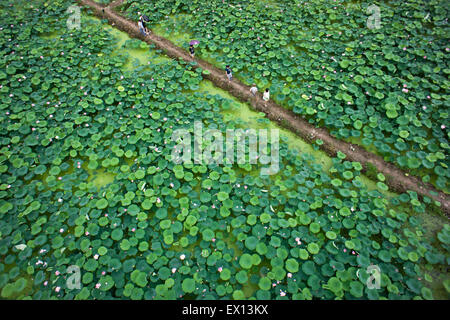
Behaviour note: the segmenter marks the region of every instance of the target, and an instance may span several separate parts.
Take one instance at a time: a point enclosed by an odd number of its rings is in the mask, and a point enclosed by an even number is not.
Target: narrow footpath
[[[394,165],[385,161],[382,157],[369,152],[361,147],[335,138],[325,129],[315,127],[299,116],[272,101],[264,102],[261,92],[254,96],[250,93],[250,87],[243,84],[236,79],[229,82],[224,71],[199,58],[195,58],[195,68],[199,67],[204,70],[208,70],[210,74],[201,74],[205,79],[209,80],[217,87],[227,91],[241,101],[249,104],[255,109],[266,114],[267,118],[290,130],[313,145],[317,139],[324,141],[320,148],[334,158],[339,150],[347,155],[347,160],[358,162],[366,169],[369,163],[376,167],[378,171],[385,175],[387,185],[393,190],[402,194],[408,190],[416,191],[420,197],[426,196],[441,203],[441,209],[448,217],[450,213],[450,196],[441,191],[436,190],[431,184],[422,182],[419,178],[409,175]],[[152,33],[145,37],[140,33],[136,22],[127,19],[114,11],[124,0],[117,0],[106,6],[102,5],[91,0],[76,0],[82,5],[92,10],[95,15],[103,19],[107,19],[111,25],[127,33],[131,37],[137,38],[150,44],[154,44],[157,48],[162,50],[165,54],[174,59],[181,59],[189,62],[193,61],[187,51],[176,46],[168,40]]]

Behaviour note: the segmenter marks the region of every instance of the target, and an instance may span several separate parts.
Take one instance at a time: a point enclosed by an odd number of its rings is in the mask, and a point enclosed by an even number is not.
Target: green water
[[[132,70],[137,66],[142,66],[148,64],[158,64],[167,62],[172,60],[169,57],[163,56],[156,53],[156,50],[145,48],[146,49],[137,48],[137,49],[125,47],[125,43],[129,40],[133,40],[127,34],[107,24],[103,24],[103,29],[109,32],[117,41],[116,48],[113,52],[113,56],[115,55],[124,54],[130,58],[124,63],[123,70],[128,71]],[[89,17],[89,21],[90,20],[94,23],[100,22],[100,19]]]
[[[100,170],[95,173],[94,175],[92,172],[88,180],[90,182],[91,182],[98,188],[105,186],[114,181],[116,174],[108,172],[105,172],[105,170]]]

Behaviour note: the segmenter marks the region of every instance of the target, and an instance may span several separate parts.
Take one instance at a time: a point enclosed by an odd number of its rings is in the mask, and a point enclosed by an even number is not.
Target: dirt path
[[[431,184],[426,184],[416,177],[409,175],[392,164],[387,162],[381,157],[371,153],[359,146],[339,140],[333,137],[324,129],[315,127],[302,118],[292,112],[278,105],[272,101],[266,102],[262,100],[261,92],[255,98],[249,91],[250,87],[246,86],[235,79],[229,83],[224,71],[200,59],[195,59],[199,67],[211,73],[202,77],[209,80],[216,86],[229,92],[240,100],[248,103],[257,110],[265,113],[269,119],[277,122],[282,126],[289,129],[312,144],[318,139],[324,141],[320,148],[331,156],[336,156],[337,151],[343,152],[349,161],[360,162],[365,169],[369,163],[376,167],[386,178],[386,182],[392,190],[403,193],[409,190],[415,191],[421,196],[426,196],[441,203],[441,210],[450,216],[450,196],[441,191],[437,191]],[[76,0],[81,4],[88,7],[98,16],[109,21],[112,25],[134,37],[149,43],[155,44],[157,48],[163,50],[170,58],[193,61],[188,52],[176,46],[168,40],[153,34],[145,37],[139,32],[137,23],[126,19],[111,9],[121,4],[124,0],[117,0],[105,7],[91,0]]]
[[[117,0],[113,1],[109,4],[107,6],[108,9],[113,10],[117,7],[121,5],[124,1],[125,0]]]

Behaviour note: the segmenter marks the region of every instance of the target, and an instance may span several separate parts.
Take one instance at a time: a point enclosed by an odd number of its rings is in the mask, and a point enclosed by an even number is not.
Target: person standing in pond
[[[195,56],[195,53],[194,46],[191,44],[189,48],[189,51],[192,58],[196,57]]]
[[[232,71],[229,65],[227,65],[225,69],[226,73],[227,76],[229,81],[233,80],[232,79]]]
[[[251,92],[254,97],[258,91],[258,87],[257,89],[256,84],[252,84],[252,88],[251,86],[250,91]]]

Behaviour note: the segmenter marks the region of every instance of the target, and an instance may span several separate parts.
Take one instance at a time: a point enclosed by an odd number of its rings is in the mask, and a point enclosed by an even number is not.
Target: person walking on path
[[[191,44],[189,48],[189,51],[192,58],[196,57],[195,56],[195,53],[194,46]]]
[[[267,88],[266,88],[264,93],[263,94],[263,99],[265,102],[264,106],[267,107],[267,102],[269,101],[270,97],[269,89]]]
[[[268,88],[266,88],[264,93],[263,96],[263,100],[267,102],[268,100],[269,102],[270,97],[270,93]]]
[[[141,15],[138,22],[138,26],[140,31],[142,35],[147,36],[148,34],[149,33],[145,23],[146,17]]]
[[[229,65],[227,65],[225,69],[226,73],[227,76],[229,81],[233,80],[232,79],[232,71]]]
[[[258,87],[257,89],[256,84],[252,84],[252,88],[251,86],[250,91],[254,97],[255,96],[256,96],[257,91],[258,93]]]

